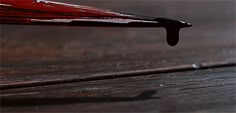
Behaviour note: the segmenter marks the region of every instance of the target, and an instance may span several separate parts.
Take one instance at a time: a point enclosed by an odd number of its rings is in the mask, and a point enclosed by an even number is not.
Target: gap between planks
[[[141,76],[143,76],[153,74],[172,73],[177,72],[192,71],[197,70],[201,70],[217,68],[230,67],[236,66],[236,62],[234,61],[223,61],[221,62],[212,62],[195,64],[191,64],[175,66],[162,68],[147,69],[130,71],[118,72],[113,73],[95,74],[89,75],[86,77],[76,78],[64,79],[60,79],[44,81],[38,81],[24,82],[5,84],[0,84],[0,90],[4,90],[11,89],[29,87],[43,86],[50,85],[63,84],[67,83],[80,82],[92,81],[101,80],[112,79],[128,77]]]

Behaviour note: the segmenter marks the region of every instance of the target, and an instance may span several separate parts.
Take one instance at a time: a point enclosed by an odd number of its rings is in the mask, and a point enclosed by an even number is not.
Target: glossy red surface
[[[1,0],[0,3],[0,11],[1,21],[2,23],[6,22],[27,23],[31,22],[32,20],[30,19],[56,19],[60,18],[67,19],[91,18],[110,17],[123,18],[127,17],[127,15],[123,15],[119,13],[113,12],[109,10],[100,9],[91,7],[76,5],[61,3],[52,1],[40,0],[20,0],[22,1],[16,0]]]
[[[178,43],[179,39],[179,33],[180,29],[186,27],[190,27],[191,24],[181,21],[171,20],[173,19],[160,18],[142,17],[140,16],[123,14],[115,12],[109,10],[101,9],[90,7],[85,6],[62,3],[52,1],[42,0],[0,0],[0,24],[16,24],[39,25],[55,25],[78,26],[94,26],[99,27],[97,26],[108,27],[164,27],[167,31],[167,41],[169,45],[174,46]]]

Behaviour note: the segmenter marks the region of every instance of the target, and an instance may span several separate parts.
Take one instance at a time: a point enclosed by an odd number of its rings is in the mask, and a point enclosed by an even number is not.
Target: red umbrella
[[[170,45],[173,46],[177,44],[179,40],[179,29],[192,26],[190,24],[182,21],[178,21],[164,18],[156,18],[140,16],[121,13],[108,10],[84,6],[80,5],[76,5],[44,0],[0,0],[0,24],[9,24],[32,25],[49,25],[79,26],[114,27],[162,27],[166,28],[167,32],[167,40]]]

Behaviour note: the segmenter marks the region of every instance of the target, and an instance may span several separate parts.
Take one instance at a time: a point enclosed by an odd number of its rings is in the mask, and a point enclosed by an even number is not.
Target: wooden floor
[[[235,6],[236,2],[233,0],[202,1],[178,0],[173,1],[159,0],[146,0],[148,1],[137,0],[134,4],[132,0],[123,0],[110,2],[106,0],[95,1],[57,0],[71,3],[88,5],[131,13],[150,16],[162,16],[186,21],[192,23],[194,27],[181,30],[180,43],[175,47],[169,47],[165,40],[165,30],[149,28],[144,29],[128,28],[90,28],[38,26],[25,26],[1,25],[1,38],[0,43],[1,51],[0,86],[1,112],[101,112],[187,112],[198,113],[227,112],[232,113],[236,112],[236,23]]]

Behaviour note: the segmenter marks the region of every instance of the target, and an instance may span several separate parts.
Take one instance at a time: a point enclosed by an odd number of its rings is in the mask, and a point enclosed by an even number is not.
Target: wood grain
[[[23,82],[15,83],[11,83],[1,84],[0,86],[0,90],[4,90],[18,88],[30,87],[43,86],[59,84],[71,83],[78,82],[96,81],[99,80],[106,80],[120,78],[132,77],[139,76],[144,76],[152,74],[159,74],[179,72],[192,71],[197,70],[201,70],[219,68],[234,67],[236,66],[236,62],[213,62],[209,63],[205,63],[188,65],[183,65],[170,67],[164,68],[145,69],[139,70],[133,70],[120,72],[116,72],[100,74],[94,74],[87,76],[75,78],[57,79],[51,80],[35,81]]]
[[[11,83],[17,83],[24,82],[63,79],[69,79],[106,73],[155,68],[165,68],[170,66],[189,65],[197,63],[225,61],[235,61],[236,56],[235,53],[235,41],[234,37],[226,38],[214,37],[214,43],[211,43],[210,39],[204,37],[196,43],[191,43],[192,39],[187,36],[182,36],[182,42],[180,42],[179,46],[174,48],[168,47],[165,42],[156,37],[155,31],[151,30],[153,34],[152,38],[147,38],[143,39],[142,36],[151,31],[143,31],[137,30],[145,33],[137,33],[131,41],[129,37],[119,38],[119,36],[122,37],[120,33],[127,33],[124,28],[122,32],[114,32],[116,31],[105,29],[118,34],[111,38],[100,37],[98,41],[95,36],[87,39],[81,38],[76,39],[64,38],[60,39],[36,38],[29,38],[18,40],[17,37],[13,38],[2,37],[3,42],[1,52],[1,75],[0,79],[2,84]],[[55,34],[46,33],[54,36],[58,36],[56,32],[64,29],[54,28],[50,30]],[[41,35],[36,33],[42,30],[37,29],[34,33],[39,36]],[[71,31],[68,32],[64,31],[60,35],[66,33],[70,34]],[[72,31],[76,31],[79,29],[72,29]],[[136,31],[131,29],[131,32],[138,32]],[[113,35],[106,33],[106,36]],[[192,31],[186,30],[187,33]],[[102,35],[102,32],[97,34]],[[30,28],[26,27],[24,28],[28,29]],[[79,33],[74,35],[80,35]]]
[[[147,76],[123,78],[111,80],[104,80],[79,83],[73,83],[58,85],[47,86],[28,88],[24,88],[1,91],[1,102],[3,107],[2,111],[9,112],[14,111],[23,112],[63,112],[61,111],[70,112],[76,111],[85,112],[149,112],[153,111],[158,112],[227,112],[231,113],[235,112],[235,95],[236,80],[235,73],[236,71],[234,67],[232,68],[208,69],[209,70],[181,72],[168,74],[156,74]]]

